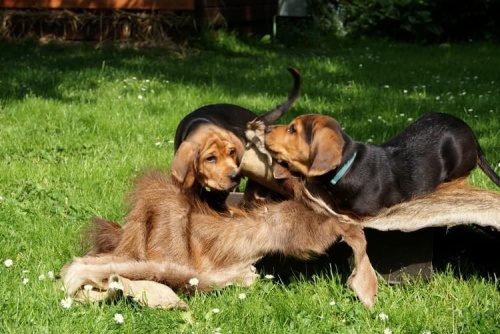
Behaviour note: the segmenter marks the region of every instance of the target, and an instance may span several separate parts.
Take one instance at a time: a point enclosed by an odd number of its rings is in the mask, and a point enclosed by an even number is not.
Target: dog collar
[[[353,155],[347,162],[336,174],[330,181],[330,184],[335,185],[336,185],[339,180],[341,179],[350,168],[352,165],[356,157],[357,153],[357,151],[355,151]]]

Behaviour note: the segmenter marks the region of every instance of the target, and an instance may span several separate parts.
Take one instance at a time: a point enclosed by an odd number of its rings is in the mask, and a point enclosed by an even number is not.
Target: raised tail
[[[477,145],[478,151],[478,164],[479,166],[483,171],[496,185],[500,187],[500,177],[493,169],[489,164],[486,159],[482,150],[479,145]]]
[[[271,124],[284,115],[292,106],[299,95],[301,86],[301,79],[300,74],[297,69],[292,67],[288,67],[289,72],[290,72],[294,79],[294,85],[292,90],[288,97],[288,99],[278,106],[265,114],[258,118],[267,124]]]

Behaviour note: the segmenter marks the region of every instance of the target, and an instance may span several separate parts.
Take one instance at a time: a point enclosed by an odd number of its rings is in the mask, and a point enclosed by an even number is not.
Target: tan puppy
[[[182,143],[178,149],[171,167],[172,176],[181,183],[184,188],[190,188],[194,186],[208,187],[215,190],[227,190],[235,187],[239,184],[238,167],[245,149],[242,143],[233,133],[218,126],[208,123],[199,126],[196,131],[193,131]]]

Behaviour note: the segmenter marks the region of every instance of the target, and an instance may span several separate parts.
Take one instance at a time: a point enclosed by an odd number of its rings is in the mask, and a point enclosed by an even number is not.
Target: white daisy
[[[192,286],[198,286],[199,282],[200,281],[196,278],[192,278],[189,280],[189,284]]]
[[[270,280],[274,278],[274,276],[270,274],[266,274],[268,275],[265,275],[265,279],[269,279]]]
[[[5,268],[6,267],[11,267],[13,265],[13,261],[12,259],[8,259],[4,261]]]
[[[388,315],[384,313],[380,313],[378,316],[379,319],[385,321],[387,321],[389,319]]]
[[[25,285],[29,283],[29,279],[27,278],[23,278],[22,284],[23,283]]]
[[[331,306],[337,305],[336,304],[335,300],[331,300],[329,304]]]
[[[51,280],[53,280],[55,276],[54,275],[53,271],[49,271],[47,274],[48,278]]]
[[[119,324],[122,324],[124,322],[124,318],[122,314],[117,313],[115,314],[114,315],[113,320]]]
[[[392,334],[392,330],[391,332],[390,328],[385,328],[384,330],[384,334]]]
[[[216,314],[219,313],[220,313],[220,309],[216,308],[215,308],[211,311]]]
[[[238,296],[238,298],[242,300],[246,298],[246,294],[244,293],[240,293]]]
[[[43,274],[42,274],[38,276],[38,280],[41,281],[45,280],[46,278],[47,277]]]
[[[69,309],[71,307],[72,303],[72,298],[68,296],[68,297],[62,299],[61,302],[61,306],[66,309]]]
[[[87,284],[83,286],[83,288],[85,291],[89,291],[93,289],[93,286],[89,284]]]

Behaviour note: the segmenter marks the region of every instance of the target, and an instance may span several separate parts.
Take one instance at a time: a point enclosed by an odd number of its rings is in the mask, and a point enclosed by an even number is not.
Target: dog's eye
[[[232,156],[234,156],[236,152],[237,151],[233,148],[232,147],[229,151],[229,155]]]
[[[206,158],[205,161],[211,163],[215,163],[217,160],[218,159],[214,156],[210,156]]]
[[[296,130],[294,125],[290,125],[288,128],[287,132],[288,130],[288,133],[292,134],[297,132],[296,131]]]

